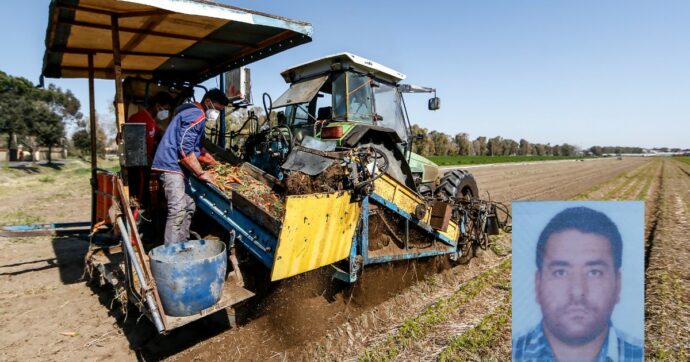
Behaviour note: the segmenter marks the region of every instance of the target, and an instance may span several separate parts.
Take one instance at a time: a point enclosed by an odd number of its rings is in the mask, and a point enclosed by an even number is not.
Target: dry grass
[[[646,354],[649,360],[672,361],[684,361],[690,359],[690,286],[689,279],[690,252],[687,246],[690,241],[688,237],[690,233],[689,213],[690,195],[687,191],[690,187],[690,178],[684,165],[671,161],[665,165],[661,190],[662,194],[658,204],[658,223],[655,231],[649,235],[649,263],[646,273],[646,301],[645,310]]]
[[[0,174],[0,197],[3,201],[0,205],[0,225],[16,225],[49,222],[76,221],[88,219],[90,209],[83,207],[85,201],[91,197],[90,186],[90,164],[80,160],[67,160],[60,166],[56,165],[52,167],[44,165],[29,166],[23,169],[6,168]],[[99,167],[111,168],[117,168],[117,161],[99,161]]]

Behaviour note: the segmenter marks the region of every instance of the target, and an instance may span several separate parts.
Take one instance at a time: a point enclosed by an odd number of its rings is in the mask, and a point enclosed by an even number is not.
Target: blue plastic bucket
[[[212,240],[191,240],[186,242],[158,246],[149,252],[151,268],[165,313],[171,316],[187,316],[195,314],[215,304],[221,299],[227,264],[227,256],[224,242]]]

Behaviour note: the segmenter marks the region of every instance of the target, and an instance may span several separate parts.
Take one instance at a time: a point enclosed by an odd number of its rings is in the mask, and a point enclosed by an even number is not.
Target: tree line
[[[417,137],[412,148],[414,152],[427,156],[447,156],[451,155],[470,156],[498,156],[521,155],[550,156],[575,156],[581,154],[581,150],[576,146],[566,143],[559,145],[532,143],[525,139],[515,140],[498,136],[491,138],[480,136],[472,140],[467,133],[462,132],[453,136],[434,130],[430,131],[417,125],[412,125],[412,134]]]
[[[480,136],[473,140],[470,138],[469,134],[462,132],[453,136],[434,130],[430,131],[417,125],[412,125],[412,134],[416,136],[413,146],[413,151],[425,156],[508,156],[512,155],[527,156],[570,156],[587,155],[600,156],[608,154],[635,153],[644,153],[643,147],[603,146],[593,146],[587,149],[581,149],[577,146],[566,143],[553,145],[540,143],[533,143],[523,138],[518,141],[498,136],[491,138]]]
[[[33,152],[40,146],[45,146],[49,147],[48,162],[53,147],[64,143],[65,126],[71,124],[78,126],[84,123],[79,101],[70,90],[64,90],[51,84],[46,88],[38,87],[25,78],[12,76],[0,71],[0,134],[7,134],[7,147],[12,148],[12,143],[22,144]]]

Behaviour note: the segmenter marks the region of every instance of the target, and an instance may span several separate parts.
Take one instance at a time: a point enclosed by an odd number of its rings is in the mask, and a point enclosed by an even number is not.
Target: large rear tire
[[[469,200],[478,197],[479,193],[478,187],[474,178],[467,170],[454,169],[447,172],[441,179],[438,187],[436,190],[436,195],[447,201],[454,197],[456,198]],[[473,237],[474,231],[474,225],[468,224],[465,227],[465,234],[461,234],[458,239],[458,250],[461,254],[453,264],[468,264],[475,255],[477,245]],[[469,224],[472,221],[468,220]]]
[[[471,199],[479,196],[479,192],[477,184],[472,174],[465,170],[455,169],[449,171],[441,178],[435,194],[445,200],[449,200],[453,197]]]

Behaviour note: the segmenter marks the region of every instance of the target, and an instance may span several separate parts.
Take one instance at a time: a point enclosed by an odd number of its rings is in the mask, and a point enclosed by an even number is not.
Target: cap
[[[220,90],[216,88],[215,88],[208,90],[204,96],[203,99],[207,99],[207,98],[216,103],[222,104],[226,107],[229,103],[229,100],[224,93]]]

